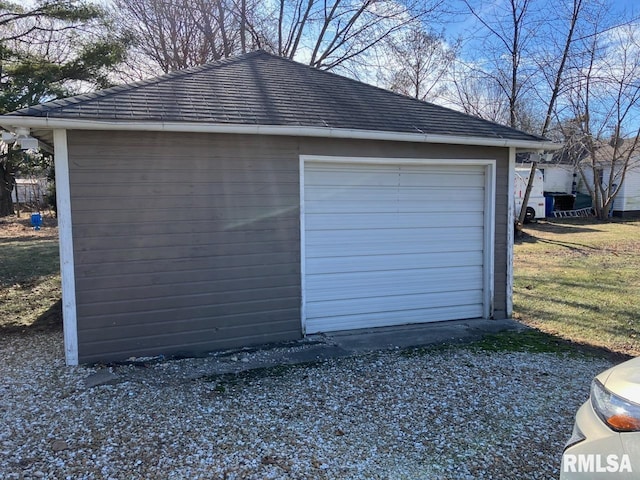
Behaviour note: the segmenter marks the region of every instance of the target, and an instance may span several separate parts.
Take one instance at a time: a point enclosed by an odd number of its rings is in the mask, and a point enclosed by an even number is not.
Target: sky
[[[478,33],[478,21],[468,14],[468,10],[462,0],[446,0],[445,4],[451,9],[453,13],[445,25],[445,35],[451,39],[461,35],[463,39],[467,37]],[[610,12],[624,13],[627,18],[631,17],[640,20],[640,0],[607,0],[612,6]],[[470,3],[480,10],[489,12],[494,6],[503,3],[507,3],[506,0],[470,0]],[[537,4],[541,2],[546,5],[549,9],[558,9],[558,1],[562,2],[568,6],[571,0],[541,0],[537,0],[535,8],[539,8]]]

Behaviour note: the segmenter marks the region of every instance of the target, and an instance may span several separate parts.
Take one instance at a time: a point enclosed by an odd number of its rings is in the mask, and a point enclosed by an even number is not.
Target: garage
[[[429,103],[390,92],[260,51],[127,85],[30,107],[0,117],[4,129],[37,138],[42,148],[54,153],[59,226],[65,353],[67,364],[121,361],[134,358],[206,355],[214,351],[295,341],[313,333],[462,319],[507,318],[512,314],[513,184],[516,153],[558,148],[548,140]]]
[[[492,218],[493,214],[494,162],[466,160],[447,161],[425,160],[329,158],[308,157],[302,160],[302,222],[303,328],[306,334],[313,333],[491,316],[490,298],[493,273]]]

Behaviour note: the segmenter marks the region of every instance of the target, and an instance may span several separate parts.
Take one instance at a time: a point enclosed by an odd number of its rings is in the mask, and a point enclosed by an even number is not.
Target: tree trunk
[[[524,222],[526,216],[526,212],[532,188],[534,182],[537,165],[537,162],[533,161],[531,165],[531,168],[527,185],[521,208],[518,219],[518,224],[521,226]]]
[[[14,208],[11,194],[15,185],[15,180],[12,173],[8,170],[4,164],[0,163],[0,217],[3,217],[14,214]]]

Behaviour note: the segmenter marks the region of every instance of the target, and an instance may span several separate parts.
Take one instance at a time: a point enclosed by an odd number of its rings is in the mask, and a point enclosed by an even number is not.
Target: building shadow
[[[28,325],[16,324],[0,325],[0,335],[11,334],[24,334],[42,332],[53,332],[62,331],[63,326],[62,313],[62,302],[61,299],[53,304],[32,323]]]

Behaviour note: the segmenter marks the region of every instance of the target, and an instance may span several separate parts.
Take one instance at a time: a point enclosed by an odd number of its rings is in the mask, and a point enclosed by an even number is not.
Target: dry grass
[[[524,237],[515,246],[515,276],[514,309],[516,317],[526,324],[573,342],[606,348],[623,354],[640,355],[640,324],[638,312],[640,297],[640,221],[597,223],[584,220],[570,220],[534,223],[526,228]]]
[[[44,225],[40,231],[34,231],[30,226],[30,218],[27,214],[21,218],[11,217],[0,219],[0,248],[2,252],[0,256],[0,327],[4,331],[49,328],[58,328],[61,324],[60,300],[61,292],[60,285],[57,228],[55,219],[47,216],[44,220]]]

